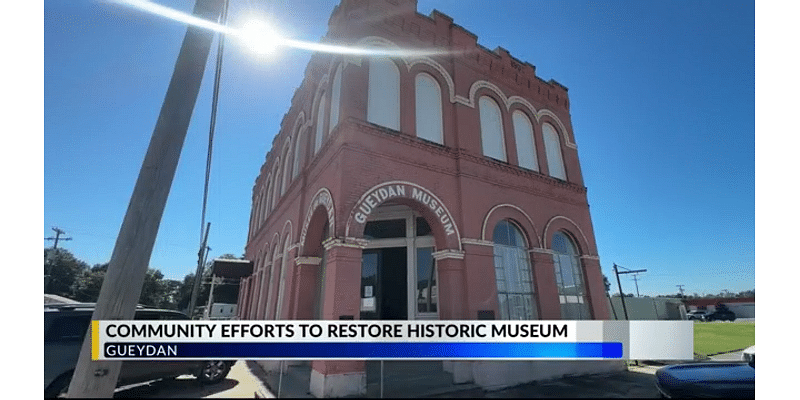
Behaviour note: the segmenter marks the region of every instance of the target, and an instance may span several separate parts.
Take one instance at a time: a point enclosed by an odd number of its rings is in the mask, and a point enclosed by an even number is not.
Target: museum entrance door
[[[361,319],[372,320],[399,320],[438,319],[438,292],[435,260],[433,256],[434,250],[434,239],[429,225],[423,218],[405,206],[385,206],[379,208],[365,225],[364,238],[370,240],[362,253],[361,294]]]
[[[364,250],[362,254],[362,306],[361,319],[402,320],[408,319],[408,310],[406,298],[407,294],[407,249],[403,247],[388,247],[375,249]]]
[[[365,320],[409,320],[438,319],[438,293],[436,264],[433,255],[435,251],[434,237],[426,220],[406,206],[391,205],[379,207],[365,225],[363,237],[369,241],[362,253],[361,298],[361,308],[360,319]],[[369,361],[365,363],[367,386],[367,397],[409,397],[452,385],[452,375],[443,371],[441,361],[390,360],[386,361]]]

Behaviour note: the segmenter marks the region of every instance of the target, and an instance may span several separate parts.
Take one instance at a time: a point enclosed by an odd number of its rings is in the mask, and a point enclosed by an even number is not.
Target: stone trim
[[[534,232],[527,233],[525,229],[522,229],[524,235],[525,233],[527,238],[533,245],[533,240],[530,239],[535,237],[539,242],[538,234],[532,220],[528,214],[521,208],[515,205],[507,203],[495,205],[485,216],[482,226],[481,235],[482,239],[487,237],[487,225],[490,218],[493,212],[494,212],[502,207],[507,207],[516,210],[524,215]]]
[[[335,247],[344,247],[360,249],[364,249],[369,242],[369,240],[358,238],[349,237],[341,238],[335,238],[331,237],[323,241],[323,245],[326,250],[329,250]]]
[[[552,255],[556,253],[552,251],[553,250],[542,248],[533,248],[529,250],[529,253],[533,253],[548,254]]]
[[[467,245],[471,245],[486,246],[491,247],[495,244],[493,242],[479,239],[466,238],[462,238],[460,243]]]
[[[460,259],[458,260],[464,259],[465,254],[463,251],[452,249],[445,249],[432,253],[433,258],[438,261],[438,260],[449,259]]]
[[[547,237],[549,229],[553,222],[559,219],[563,219],[567,221],[572,224],[581,236],[583,240],[584,247],[588,247],[590,243],[582,230],[579,225],[569,218],[562,215],[558,215],[551,218],[546,225],[542,233],[542,244],[549,243]],[[588,248],[583,248],[582,251],[588,251]],[[575,234],[573,231],[572,233],[574,236]]]
[[[296,257],[295,259],[295,263],[298,267],[302,265],[313,265],[317,266],[320,265],[322,259],[319,257]]]
[[[306,235],[308,231],[312,216],[317,207],[322,206],[326,208],[329,226],[333,229],[335,229],[335,208],[331,191],[324,187],[318,190],[310,202],[301,233],[299,244],[302,248],[305,242]]]

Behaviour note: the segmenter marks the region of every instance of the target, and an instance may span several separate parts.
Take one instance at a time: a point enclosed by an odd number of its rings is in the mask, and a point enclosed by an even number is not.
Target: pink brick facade
[[[253,276],[242,280],[238,310],[241,319],[338,319],[343,316],[359,319],[361,308],[362,251],[370,245],[364,234],[365,222],[379,213],[382,205],[405,206],[427,222],[433,234],[438,286],[438,319],[477,319],[481,310],[499,316],[492,233],[498,221],[510,221],[523,233],[530,258],[536,313],[540,319],[562,319],[551,241],[556,231],[566,234],[576,247],[592,319],[609,319],[603,281],[570,118],[567,90],[558,83],[537,78],[533,66],[513,58],[503,48],[492,52],[477,45],[477,38],[437,11],[430,17],[417,14],[415,0],[345,1],[332,12],[326,41],[361,46],[442,50],[448,54],[394,58],[400,79],[399,131],[368,122],[370,57],[317,54],[312,59],[255,183],[246,257],[254,262]],[[441,90],[443,144],[433,143],[416,137],[415,77],[422,72],[435,78]],[[489,96],[500,106],[506,162],[483,156],[480,112],[477,99]],[[532,124],[538,171],[520,168],[512,113],[522,111]],[[542,128],[546,122],[557,130],[567,180],[550,177]],[[322,377],[363,373],[364,362],[313,362],[312,369]],[[340,69],[339,119],[330,126],[336,71]],[[319,120],[324,134],[320,150],[313,150]],[[318,395],[340,395],[345,393],[324,389]],[[325,105],[320,117],[319,104]]]

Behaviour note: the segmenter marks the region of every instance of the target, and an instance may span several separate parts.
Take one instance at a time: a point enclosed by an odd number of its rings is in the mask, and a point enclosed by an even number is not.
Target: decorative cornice
[[[585,195],[587,191],[586,187],[544,175],[542,173],[530,170],[504,162],[492,159],[484,156],[480,156],[462,149],[455,149],[457,157],[487,166],[530,179],[534,179],[546,184],[570,190]]]
[[[353,125],[359,132],[370,134],[381,137],[390,137],[395,140],[407,145],[440,155],[448,156],[452,158],[456,156],[457,150],[453,148],[438,144],[433,143],[395,130],[377,125],[358,119],[352,117],[348,117],[347,121]]]

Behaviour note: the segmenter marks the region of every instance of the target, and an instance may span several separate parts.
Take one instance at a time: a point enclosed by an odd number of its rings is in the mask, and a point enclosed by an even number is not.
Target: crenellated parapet
[[[478,43],[478,36],[453,22],[452,18],[434,9],[429,16],[417,13],[415,0],[343,0],[330,18],[328,38],[335,42],[352,43],[363,37],[384,35],[393,38],[399,46],[415,49],[432,49],[446,51],[449,56],[433,56],[437,61],[462,63],[482,74],[491,75],[496,82],[501,82],[521,96],[527,97],[537,103],[546,104],[546,108],[569,111],[568,88],[554,80],[545,80],[537,76],[535,66],[512,56],[509,51],[501,47],[491,50]]]

